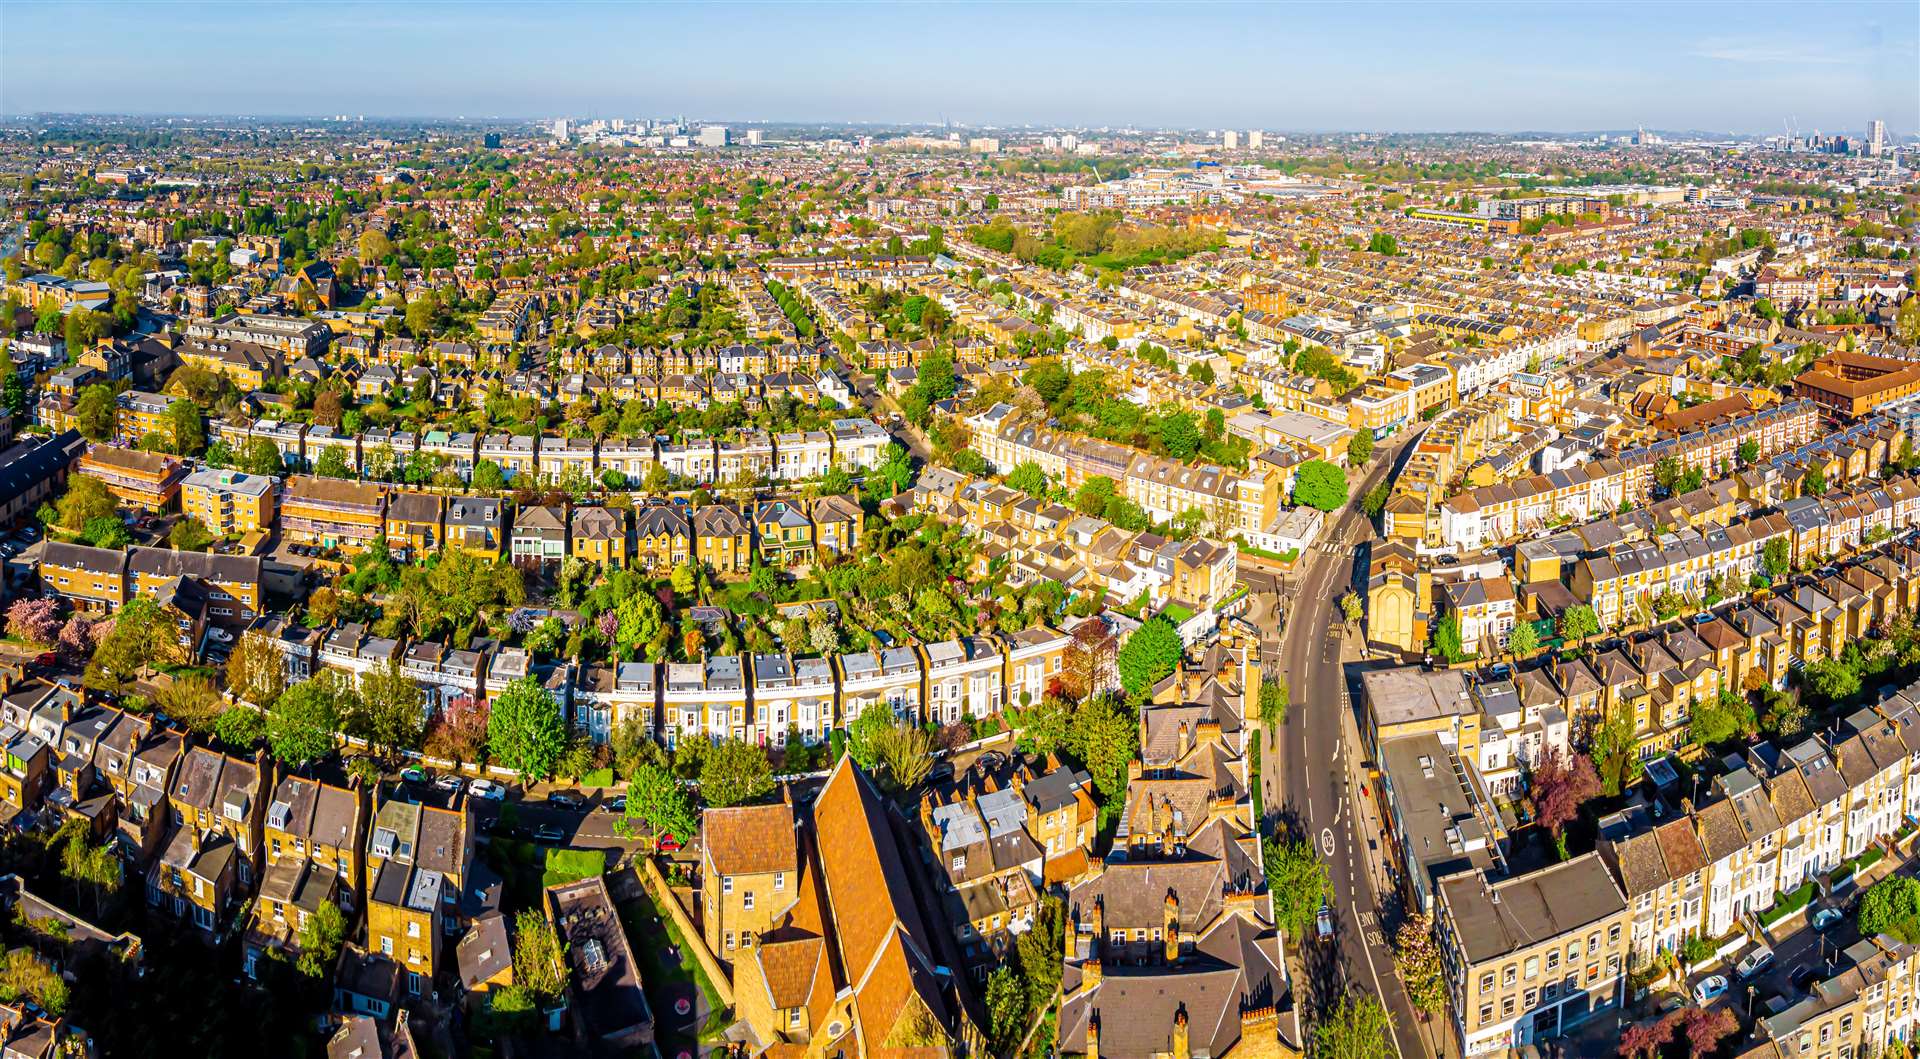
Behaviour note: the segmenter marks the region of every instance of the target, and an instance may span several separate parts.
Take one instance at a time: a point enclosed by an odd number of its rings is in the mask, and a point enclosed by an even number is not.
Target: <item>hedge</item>
[[[1806,907],[1814,895],[1816,887],[1811,880],[1791,891],[1776,894],[1776,900],[1771,908],[1758,917],[1763,926],[1769,927]]]

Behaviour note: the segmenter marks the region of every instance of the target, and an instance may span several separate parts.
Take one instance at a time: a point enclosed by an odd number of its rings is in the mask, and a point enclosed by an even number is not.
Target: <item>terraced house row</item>
[[[1450,989],[1455,1033],[1464,1055],[1495,1052],[1550,1037],[1623,1000],[1625,972],[1701,938],[1718,941],[1823,874],[1847,872],[1861,855],[1899,840],[1920,808],[1920,683],[1847,717],[1831,731],[1784,745],[1758,744],[1728,760],[1734,765],[1664,822],[1639,805],[1601,819],[1597,851],[1535,871],[1509,876],[1504,855],[1507,834],[1475,807],[1483,779],[1431,733],[1395,736],[1384,749],[1389,823],[1413,898],[1434,912]],[[1909,1035],[1915,1013],[1909,1003],[1883,1004],[1886,962],[1911,969],[1912,948],[1883,936],[1851,947],[1799,1003],[1762,1021],[1761,1034],[1779,1043],[1760,1055],[1802,1055],[1801,1043],[1869,1045]],[[1498,712],[1514,693],[1511,685],[1475,688],[1473,696]],[[1552,720],[1546,710],[1534,717],[1534,727]]]
[[[1448,498],[1440,507],[1440,542],[1445,549],[1465,552],[1510,542],[1560,522],[1580,522],[1615,510],[1624,502],[1633,505],[1646,502],[1655,487],[1655,467],[1670,456],[1684,470],[1698,470],[1709,477],[1739,465],[1738,448],[1749,439],[1758,445],[1761,459],[1807,444],[1823,429],[1819,410],[1809,402],[1797,401],[1764,410],[1726,424],[1530,478],[1473,489]]]
[[[283,483],[277,509],[284,540],[356,554],[383,540],[394,557],[410,562],[452,547],[493,560],[509,556],[516,565],[536,567],[572,558],[612,569],[632,568],[663,575],[686,561],[704,565],[721,574],[745,573],[755,561],[801,573],[830,558],[856,553],[864,538],[864,514],[856,501],[846,496],[771,499],[738,506],[720,503],[695,506],[652,499],[635,507],[531,505],[517,508],[504,499],[396,489],[381,484],[297,475]]]
[[[911,490],[887,501],[882,508],[890,513],[923,512],[947,522],[968,526],[980,542],[973,559],[973,575],[983,577],[1007,567],[1009,584],[1017,586],[1046,581],[1060,584],[1076,595],[1092,593],[1126,605],[1144,595],[1155,605],[1176,603],[1197,611],[1216,610],[1236,593],[1238,551],[1232,545],[1202,538],[1178,542],[1147,531],[1131,532],[1049,500],[1032,497],[988,479],[976,479],[945,468],[929,468]]]
[[[1461,671],[1424,671],[1414,666],[1380,671],[1365,678],[1370,739],[1376,748],[1399,736],[1430,733],[1445,750],[1473,768],[1491,794],[1511,792],[1521,766],[1536,763],[1547,749],[1567,750],[1569,740],[1604,718],[1623,717],[1631,722],[1639,758],[1648,760],[1685,746],[1693,705],[1713,700],[1723,688],[1742,693],[1761,687],[1784,687],[1792,668],[1839,655],[1850,640],[1871,636],[1888,620],[1920,609],[1920,549],[1896,540],[1837,567],[1781,583],[1761,598],[1737,603],[1624,639],[1581,658],[1558,658],[1500,679],[1489,676],[1470,687]]]
[[[1244,473],[1211,464],[1189,464],[1049,428],[1046,424],[1025,421],[1011,405],[999,404],[968,419],[974,448],[994,472],[1004,474],[1022,463],[1035,463],[1051,482],[1073,491],[1092,477],[1103,476],[1115,482],[1115,492],[1137,503],[1156,521],[1170,522],[1196,509],[1218,535],[1263,533],[1277,520],[1282,502],[1291,489],[1292,473],[1256,457]],[[1283,464],[1290,469],[1295,461],[1288,458]]]
[[[254,439],[274,445],[287,469],[296,473],[318,467],[324,453],[335,451],[352,474],[372,478],[396,475],[422,465],[433,473],[450,472],[466,483],[483,460],[494,465],[508,484],[556,483],[566,477],[597,484],[613,471],[635,487],[659,471],[678,483],[705,484],[738,481],[808,480],[838,469],[856,475],[882,464],[891,438],[871,419],[849,418],[834,421],[831,430],[785,432],[743,431],[727,438],[689,437],[678,441],[649,438],[629,440],[433,431],[418,435],[405,431],[376,430],[347,435],[325,426],[269,420],[246,424],[215,419],[209,433],[238,453]]]
[[[783,653],[716,655],[690,663],[623,662],[585,665],[563,659],[546,683],[577,729],[604,744],[615,729],[630,722],[670,745],[685,737],[737,738],[763,745],[780,745],[793,733],[814,744],[876,705],[916,723],[953,724],[1037,702],[1061,673],[1072,638],[1060,630],[1038,626],[1011,633],[997,632],[935,642],[824,656]],[[501,694],[509,683],[530,673],[532,661],[523,649],[510,647],[451,648],[437,641],[405,641],[371,635],[364,626],[350,623],[322,630],[306,629],[269,616],[254,626],[280,650],[289,681],[305,680],[324,666],[352,676],[392,664],[424,688],[424,709],[459,709]]]

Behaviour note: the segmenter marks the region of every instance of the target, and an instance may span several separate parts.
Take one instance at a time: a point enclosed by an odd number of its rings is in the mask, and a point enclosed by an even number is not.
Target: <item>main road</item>
[[[1311,1024],[1312,1015],[1350,989],[1382,998],[1393,1021],[1398,1053],[1405,1059],[1435,1054],[1423,1035],[1392,962],[1388,914],[1395,897],[1378,891],[1369,861],[1373,831],[1361,818],[1362,782],[1348,668],[1342,658],[1346,628],[1336,600],[1356,583],[1356,556],[1374,537],[1372,523],[1359,508],[1365,494],[1388,476],[1418,435],[1417,431],[1380,453],[1374,466],[1351,491],[1352,503],[1330,517],[1319,541],[1300,560],[1291,584],[1281,588],[1286,607],[1283,631],[1263,629],[1263,672],[1287,677],[1294,706],[1284,727],[1264,730],[1263,761],[1274,764],[1262,770],[1262,807],[1271,825],[1309,841],[1326,862],[1334,893],[1335,935],[1329,942],[1313,936],[1290,939],[1307,973],[1296,984],[1296,1002]],[[1445,1035],[1445,1025],[1435,1022],[1432,1033]]]

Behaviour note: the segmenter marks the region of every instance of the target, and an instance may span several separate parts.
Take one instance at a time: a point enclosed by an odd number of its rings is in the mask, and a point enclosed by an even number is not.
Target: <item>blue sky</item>
[[[1645,127],[1778,132],[1789,115],[1805,130],[1856,131],[1877,116],[1898,136],[1920,128],[1920,22],[1913,0],[1895,3],[1429,4],[1058,3],[931,4],[311,3],[32,3],[0,1],[0,114],[39,111],[282,115],[457,116],[661,116],[740,121],[853,121],[1265,127],[1274,130],[1582,130]]]

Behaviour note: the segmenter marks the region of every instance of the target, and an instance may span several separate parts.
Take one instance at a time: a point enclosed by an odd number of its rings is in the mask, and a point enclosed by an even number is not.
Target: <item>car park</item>
[[[1723,975],[1716,974],[1705,978],[1693,988],[1693,996],[1696,1003],[1703,1005],[1725,993],[1729,985],[1728,979]]]
[[[1768,948],[1763,947],[1753,951],[1739,961],[1735,969],[1736,976],[1742,980],[1747,980],[1755,977],[1771,966],[1774,958],[1772,951]]]

